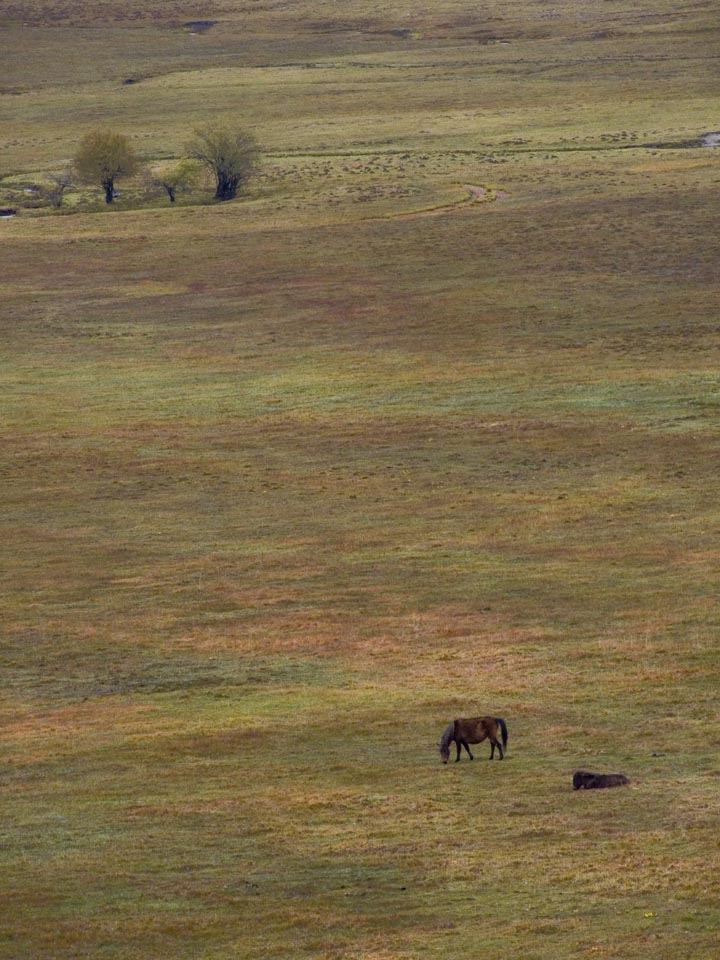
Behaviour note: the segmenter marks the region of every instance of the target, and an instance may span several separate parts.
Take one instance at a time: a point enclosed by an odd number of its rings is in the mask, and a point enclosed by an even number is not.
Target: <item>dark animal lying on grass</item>
[[[468,744],[476,744],[488,739],[491,745],[490,759],[493,759],[497,747],[500,759],[504,759],[504,751],[507,747],[508,735],[507,726],[503,718],[487,717],[476,718],[460,718],[450,722],[443,732],[439,745],[442,762],[447,763],[449,759],[451,744],[455,742],[457,749],[456,763],[460,760],[462,747],[464,747],[470,759],[474,759]],[[498,736],[502,736],[502,746],[499,740]]]
[[[586,789],[597,789],[615,787],[629,784],[630,780],[625,775],[617,773],[613,774],[601,774],[585,771],[576,771],[573,776],[573,790]]]

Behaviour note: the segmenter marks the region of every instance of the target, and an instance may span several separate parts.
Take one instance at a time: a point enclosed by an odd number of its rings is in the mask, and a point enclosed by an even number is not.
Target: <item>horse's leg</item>
[[[475,758],[474,757],[469,747],[469,745],[467,741],[463,741],[463,745],[471,761]]]
[[[457,750],[456,761],[454,762],[459,762],[461,758],[461,755],[462,741],[458,739],[458,740],[455,741]]]
[[[491,749],[490,758],[488,759],[492,760],[494,758],[495,746],[495,740],[491,741]]]
[[[495,747],[497,747],[499,754],[499,759],[502,760],[504,759],[503,749],[500,743],[497,739],[493,738],[491,741],[491,758],[492,760]]]

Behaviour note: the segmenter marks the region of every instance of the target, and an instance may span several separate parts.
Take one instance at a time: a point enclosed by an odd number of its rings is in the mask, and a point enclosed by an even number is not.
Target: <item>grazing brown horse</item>
[[[490,759],[493,759],[496,747],[501,761],[504,757],[504,751],[507,747],[508,735],[507,726],[503,718],[487,717],[460,718],[450,722],[443,732],[439,745],[440,754],[443,763],[447,763],[449,759],[451,743],[455,742],[457,749],[456,763],[461,759],[461,748],[464,747],[470,759],[474,759],[468,744],[478,744],[487,739],[491,742]],[[499,733],[502,738],[502,746],[498,737]]]

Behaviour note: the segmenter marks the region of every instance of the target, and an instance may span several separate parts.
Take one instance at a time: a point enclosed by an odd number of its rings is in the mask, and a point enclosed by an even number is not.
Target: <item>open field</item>
[[[647,960],[716,960],[720,948],[718,648],[720,328],[720,149],[698,147],[702,134],[718,130],[718,21],[711,2],[510,3],[411,5],[292,3],[0,2],[5,49],[0,87],[0,204],[20,211],[0,224],[3,542],[0,731],[0,960]],[[130,182],[109,211],[93,189],[75,190],[61,215],[27,201],[25,190],[68,162],[86,130],[109,125],[128,134],[150,164],[179,155],[196,124],[234,115],[265,147],[261,173],[237,202],[213,205],[200,190],[171,207]],[[440,765],[436,742],[451,717],[484,713],[505,717],[510,733],[508,759]],[[572,793],[575,768],[626,772],[633,784],[620,790]],[[199,32],[182,24],[200,18],[219,22]]]

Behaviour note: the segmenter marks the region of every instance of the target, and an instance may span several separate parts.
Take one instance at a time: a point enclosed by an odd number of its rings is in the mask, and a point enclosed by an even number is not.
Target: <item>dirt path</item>
[[[504,191],[471,184],[462,184],[463,189],[468,190],[468,196],[462,200],[455,203],[438,207],[389,215],[387,218],[372,218],[375,219],[408,219],[442,215],[480,203],[486,203],[505,200],[509,199],[509,195]]]

